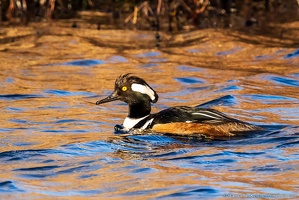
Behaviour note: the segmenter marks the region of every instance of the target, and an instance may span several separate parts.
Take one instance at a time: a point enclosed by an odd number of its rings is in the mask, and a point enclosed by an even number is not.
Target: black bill
[[[111,95],[103,99],[96,102],[96,106],[97,105],[113,101],[118,100],[121,98],[117,95],[116,91],[115,93],[114,91]]]

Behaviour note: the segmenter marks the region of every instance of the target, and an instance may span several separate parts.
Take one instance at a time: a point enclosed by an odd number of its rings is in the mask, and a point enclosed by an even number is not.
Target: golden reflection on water
[[[121,74],[130,72],[142,77],[157,90],[160,96],[159,102],[153,106],[153,113],[167,106],[182,105],[197,105],[227,95],[232,95],[239,101],[233,106],[217,105],[215,108],[239,119],[264,125],[283,124],[290,126],[299,124],[298,113],[299,95],[298,86],[278,84],[272,81],[271,76],[284,77],[299,80],[291,74],[299,73],[298,57],[291,60],[281,59],[296,48],[282,48],[292,44],[289,39],[281,40],[263,36],[249,36],[241,33],[210,30],[202,30],[170,36],[163,33],[162,49],[154,49],[153,36],[151,32],[120,30],[95,30],[66,28],[64,24],[51,27],[40,25],[39,29],[31,27],[2,28],[0,55],[1,70],[0,75],[1,95],[30,94],[35,98],[22,98],[14,100],[1,98],[1,109],[0,128],[4,130],[0,135],[0,152],[4,152],[24,150],[63,149],[70,144],[82,151],[82,156],[53,154],[46,154],[41,158],[24,158],[19,162],[8,162],[0,164],[1,181],[12,180],[26,192],[13,195],[8,193],[6,197],[31,197],[35,196],[45,198],[49,195],[77,198],[81,196],[118,198],[139,191],[142,196],[136,195],[136,199],[153,198],[180,192],[185,184],[191,190],[201,186],[231,193],[265,193],[266,188],[296,192],[298,176],[298,162],[292,158],[279,165],[277,158],[262,155],[260,160],[257,155],[254,160],[248,158],[240,159],[226,166],[213,169],[217,165],[205,157],[226,151],[241,152],[263,152],[275,147],[270,143],[255,144],[243,146],[224,146],[194,147],[190,144],[169,144],[162,147],[153,147],[149,142],[143,147],[157,155],[173,151],[183,151],[182,157],[203,156],[202,164],[192,164],[185,166],[186,162],[179,159],[175,161],[163,156],[151,157],[151,153],[140,154],[129,151],[120,151],[117,145],[108,148],[107,152],[91,152],[96,149],[83,146],[96,141],[122,141],[121,136],[113,135],[113,128],[115,124],[121,123],[127,112],[127,107],[116,103],[99,106],[94,105],[97,100],[107,95],[113,90],[115,78]],[[49,175],[41,179],[31,177],[35,172],[16,170],[46,166],[44,160],[55,160],[51,164],[59,167],[46,171]],[[199,87],[201,91],[178,93],[194,86],[179,82],[174,78],[193,77],[203,81],[194,87]],[[92,59],[105,62],[94,66],[70,66],[62,63],[84,59]],[[272,102],[266,99],[260,100],[246,96],[250,94],[280,96],[291,98]],[[295,146],[281,150],[281,158],[287,158],[291,155],[295,156],[299,149]],[[256,166],[262,166],[266,164],[282,167],[273,171],[254,171]],[[274,55],[270,58],[258,60],[254,58],[261,55]],[[191,66],[192,70],[182,70],[177,66]],[[90,93],[89,97],[75,93],[79,91]],[[227,86],[236,86],[240,89],[225,90]],[[148,63],[156,63],[156,67],[143,67]],[[149,52],[156,53],[153,57],[143,56]],[[113,56],[120,56],[126,60],[119,61]],[[54,92],[67,92],[71,93],[60,95]],[[96,191],[86,194],[77,191]],[[292,136],[292,131],[284,134]],[[236,53],[224,53],[230,50]],[[63,170],[71,170],[62,174]],[[15,41],[9,41],[13,37]]]

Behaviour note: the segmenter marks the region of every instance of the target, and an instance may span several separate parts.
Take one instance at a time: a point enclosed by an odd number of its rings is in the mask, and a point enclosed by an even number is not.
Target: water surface
[[[154,49],[152,33],[121,31],[103,31],[97,33],[64,29],[67,34],[58,29],[52,28],[56,34],[44,35],[37,39],[18,41],[4,46],[5,51],[1,51],[0,98],[2,113],[0,119],[0,196],[7,199],[34,198],[97,198],[109,197],[113,198],[204,199],[234,197],[242,196],[256,198],[277,196],[288,199],[294,198],[298,194],[299,138],[299,71],[298,48],[255,46],[219,32],[208,31],[194,32],[200,37],[213,39],[178,47],[180,39],[169,46],[162,43],[162,49]],[[174,105],[184,105],[215,108],[231,116],[263,127],[265,131],[245,137],[219,141],[203,141],[199,138],[170,137],[159,134],[141,135],[115,135],[113,128],[115,124],[121,124],[127,113],[127,104],[120,102],[113,102],[99,106],[94,105],[96,101],[110,94],[114,87],[115,78],[124,73],[133,73],[143,78],[159,93],[160,99],[153,107],[153,113]],[[139,42],[134,40],[138,35],[143,39]]]

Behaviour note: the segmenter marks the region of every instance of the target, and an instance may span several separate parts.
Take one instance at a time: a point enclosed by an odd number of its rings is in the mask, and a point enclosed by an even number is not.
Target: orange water
[[[224,199],[229,197],[276,198],[294,198],[298,193],[299,94],[299,50],[290,39],[281,40],[263,36],[252,36],[242,33],[210,30],[187,32],[173,36],[162,34],[161,49],[155,49],[154,33],[139,31],[71,29],[63,27],[45,27],[38,28],[5,28],[1,30],[0,61],[1,65],[0,78],[1,91],[0,96],[1,107],[0,128],[0,198],[11,199],[27,198],[58,199],[78,199],[110,197],[116,199],[132,198],[137,199],[154,198],[179,199],[183,198],[194,199],[210,198]],[[121,124],[127,113],[127,106],[123,103],[117,102],[96,106],[94,102],[112,93],[116,76],[129,72],[133,73],[145,79],[160,95],[159,101],[153,107],[153,113],[173,105],[195,106],[200,104],[217,109],[235,118],[265,127],[263,134],[237,140],[201,142],[195,139],[180,138],[158,135],[115,135],[113,130],[114,124]]]

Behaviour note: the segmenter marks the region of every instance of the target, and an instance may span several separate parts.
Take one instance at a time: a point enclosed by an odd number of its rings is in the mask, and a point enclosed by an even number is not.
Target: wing
[[[229,117],[222,113],[218,111],[213,109],[209,109],[192,107],[180,106],[176,106],[178,107],[172,107],[155,114],[153,115],[154,120],[152,124],[152,125],[157,124],[162,124],[174,122],[203,123],[209,123],[214,124],[232,122],[238,122],[238,120]]]

